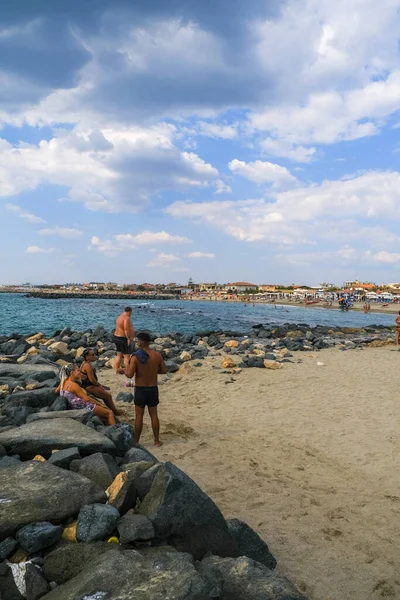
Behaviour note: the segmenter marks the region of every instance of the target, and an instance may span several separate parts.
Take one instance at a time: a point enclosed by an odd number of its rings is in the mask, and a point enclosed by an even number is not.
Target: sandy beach
[[[229,298],[221,296],[205,296],[197,295],[192,297],[193,300],[200,301],[237,302],[250,304],[274,304],[278,306],[291,306],[296,308],[333,310],[339,311],[340,309],[337,302],[334,302],[332,306],[326,308],[323,301],[313,304],[305,305],[305,302],[298,302],[285,299],[276,299],[273,303],[268,300],[261,300],[251,297],[246,301],[244,299],[236,298]],[[384,303],[372,302],[371,304],[370,313],[380,313],[399,314],[400,310],[400,303],[390,303],[387,305]],[[354,302],[349,312],[364,312],[364,306],[365,302]],[[190,298],[182,297],[182,300],[190,302]]]
[[[279,571],[289,577],[312,600],[374,600],[382,597],[400,598],[400,488],[399,484],[400,446],[398,383],[399,353],[393,346],[343,352],[335,349],[313,353],[295,352],[294,364],[286,364],[282,370],[246,369],[236,375],[223,374],[213,367],[221,365],[222,357],[207,358],[200,369],[188,362],[161,387],[160,419],[164,447],[154,450],[147,417],[142,443],[164,461],[170,460],[183,469],[214,499],[226,517],[238,517],[249,523],[264,539],[277,559]],[[117,377],[109,370],[102,370],[100,379],[111,387],[114,395],[124,389],[122,376]],[[134,407],[128,403],[128,416],[133,415]]]

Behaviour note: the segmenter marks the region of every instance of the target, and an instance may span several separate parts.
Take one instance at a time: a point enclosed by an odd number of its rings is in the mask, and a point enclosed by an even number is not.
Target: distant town
[[[240,281],[227,283],[207,282],[196,283],[190,278],[187,284],[183,285],[173,282],[167,284],[153,283],[132,283],[122,284],[110,282],[100,282],[53,284],[38,285],[29,283],[10,285],[0,285],[0,292],[38,294],[56,293],[60,294],[98,294],[102,293],[134,296],[138,295],[187,297],[191,295],[202,296],[252,296],[256,295],[269,297],[278,296],[286,296],[313,297],[345,294],[360,297],[374,297],[381,296],[387,298],[400,296],[400,283],[384,283],[380,284],[356,280],[352,281],[344,281],[341,286],[331,283],[322,283],[316,286],[299,285],[294,283],[290,285],[276,284],[258,284],[245,281]]]

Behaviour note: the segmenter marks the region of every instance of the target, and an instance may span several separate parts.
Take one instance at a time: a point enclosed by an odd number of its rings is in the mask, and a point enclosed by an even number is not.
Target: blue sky
[[[0,284],[23,282],[54,283],[69,281],[166,282],[247,280],[256,283],[338,283],[354,278],[388,282],[400,280],[400,113],[399,0],[328,0],[225,0],[79,1],[20,0],[0,5],[0,205]]]

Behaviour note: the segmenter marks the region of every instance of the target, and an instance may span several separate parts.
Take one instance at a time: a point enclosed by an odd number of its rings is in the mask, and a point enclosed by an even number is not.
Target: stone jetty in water
[[[111,367],[115,351],[111,333],[99,326],[94,330],[80,332],[65,328],[49,337],[42,334],[0,336],[0,599],[99,600],[136,598],[140,600],[267,600],[301,600],[305,598],[287,579],[275,571],[276,561],[264,540],[242,520],[225,518],[213,501],[182,471],[171,462],[161,463],[146,448],[134,446],[133,428],[125,422],[108,427],[88,410],[68,410],[65,399],[55,394],[60,365],[80,360],[85,347],[94,347],[98,352],[97,368]],[[288,324],[278,327],[256,325],[245,335],[239,332],[203,331],[194,335],[174,333],[164,336],[152,332],[153,347],[162,352],[171,375],[184,363],[191,361],[198,367],[209,357],[220,357],[221,369],[266,368],[283,368],[296,351],[319,351],[333,347],[345,351],[393,343],[395,332],[390,328],[345,329]],[[131,401],[132,394],[122,391],[117,399]]]

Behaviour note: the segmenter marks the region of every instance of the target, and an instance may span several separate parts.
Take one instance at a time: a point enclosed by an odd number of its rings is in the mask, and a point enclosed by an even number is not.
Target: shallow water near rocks
[[[370,325],[393,325],[395,316],[390,314],[366,314],[358,312],[343,313],[337,310],[284,306],[267,304],[245,305],[239,302],[226,302],[166,300],[152,301],[95,299],[54,299],[28,298],[21,294],[0,294],[0,334],[8,335],[14,332],[24,334],[42,331],[46,334],[50,334],[69,325],[74,330],[86,330],[102,323],[107,329],[113,329],[117,315],[129,304],[133,309],[133,320],[136,330],[147,329],[164,334],[171,332],[193,333],[204,330],[232,330],[247,333],[253,325],[261,323],[265,325],[271,324],[296,323],[344,327],[364,327]]]

